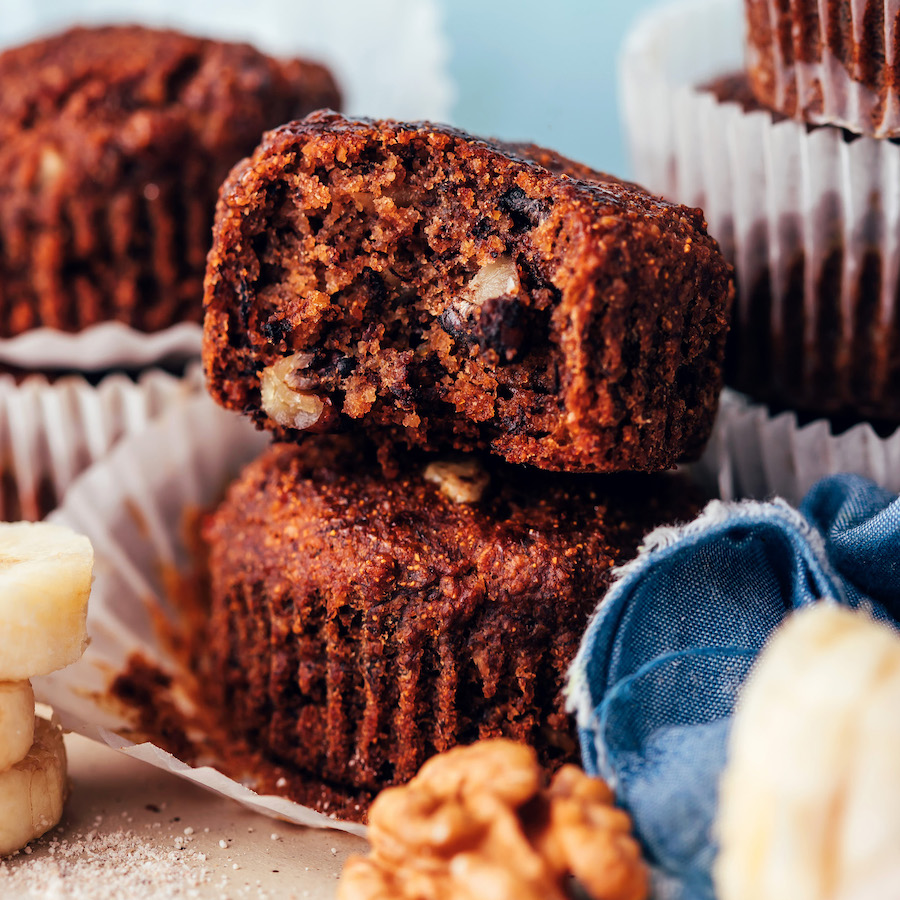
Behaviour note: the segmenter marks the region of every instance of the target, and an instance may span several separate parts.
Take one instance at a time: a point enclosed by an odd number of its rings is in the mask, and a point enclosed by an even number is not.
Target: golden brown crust
[[[106,320],[119,320],[149,332],[201,316],[202,276],[217,188],[231,166],[254,146],[264,129],[320,106],[340,103],[331,75],[321,66],[301,61],[276,61],[243,44],[224,43],[134,26],[113,26],[93,29],[80,28],[0,54],[0,302],[0,337],[43,325],[72,331]]]
[[[545,763],[577,759],[577,749],[560,693],[566,667],[575,652],[590,611],[607,587],[610,567],[633,552],[644,533],[658,523],[692,516],[698,507],[693,494],[676,476],[569,477],[484,462],[491,479],[476,503],[455,503],[423,474],[425,460],[394,481],[385,480],[369,452],[340,438],[315,438],[302,445],[276,445],[245,470],[207,526],[212,600],[210,623],[211,681],[234,729],[276,759],[340,786],[374,789],[408,780],[431,753],[483,737],[505,735],[534,745]]]
[[[320,112],[271,132],[251,158],[235,168],[221,192],[206,279],[204,356],[210,391],[219,402],[294,440],[299,432],[274,423],[264,408],[259,387],[264,370],[298,353],[292,388],[320,401],[316,430],[361,428],[383,445],[402,444],[428,449],[489,449],[511,462],[569,471],[659,470],[698,453],[709,433],[716,406],[731,287],[730,269],[705,231],[701,212],[669,204],[533,145],[495,145],[442,126],[348,119]]]

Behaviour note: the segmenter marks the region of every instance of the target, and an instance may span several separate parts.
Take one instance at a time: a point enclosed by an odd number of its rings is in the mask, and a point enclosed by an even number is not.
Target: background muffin
[[[78,29],[2,53],[0,62],[0,336],[11,336],[41,325],[72,332],[106,320],[121,321],[143,331],[155,331],[181,321],[199,321],[203,274],[217,187],[231,166],[254,146],[265,129],[309,110],[339,104],[339,93],[328,71],[318,65],[297,60],[281,62],[265,56],[247,45],[223,43],[135,26]]]

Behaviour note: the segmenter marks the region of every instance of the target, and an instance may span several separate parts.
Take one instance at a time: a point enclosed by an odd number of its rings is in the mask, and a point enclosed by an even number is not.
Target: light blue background
[[[624,34],[635,18],[660,0],[557,0],[556,4],[531,0],[440,0],[452,49],[451,73],[458,89],[452,124],[480,135],[537,142],[600,169],[621,176],[630,175],[619,119],[616,90],[616,61]]]

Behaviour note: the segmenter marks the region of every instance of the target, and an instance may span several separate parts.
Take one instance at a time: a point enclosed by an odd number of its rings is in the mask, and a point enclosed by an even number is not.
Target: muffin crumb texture
[[[345,120],[336,114],[318,113],[271,132],[252,157],[236,167],[222,189],[206,279],[205,366],[213,398],[292,440],[305,431],[364,430],[380,443],[432,450],[489,450],[511,462],[567,471],[658,470],[699,453],[715,414],[731,287],[730,269],[707,234],[700,211],[670,205],[628,185],[534,146],[491,144],[439,125]]]

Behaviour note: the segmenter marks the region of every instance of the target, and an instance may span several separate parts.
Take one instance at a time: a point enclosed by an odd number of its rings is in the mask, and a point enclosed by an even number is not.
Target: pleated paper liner
[[[174,572],[190,573],[196,562],[190,523],[199,511],[213,508],[239,470],[268,444],[269,438],[242,418],[219,408],[204,394],[178,404],[138,436],[123,441],[71,487],[62,506],[49,517],[89,536],[96,552],[95,578],[87,622],[91,643],[81,662],[34,682],[38,698],[53,706],[65,727],[172,772],[269,815],[299,824],[362,833],[362,826],[331,817],[280,796],[259,794],[248,785],[261,785],[249,770],[231,778],[211,766],[233,771],[240,766],[214,737],[210,718],[178,684],[158,696],[186,713],[192,745],[203,749],[188,762],[145,740],[133,741],[137,725],[132,710],[110,699],[110,684],[115,675],[128,671],[185,673],[184,662],[168,639],[167,623],[183,622],[183,597],[172,590]],[[309,790],[319,799],[319,785],[310,785]]]
[[[181,377],[154,368],[133,379],[123,374],[111,374],[93,385],[80,376],[66,376],[51,381],[44,375],[30,375],[21,380],[10,374],[0,376],[0,516],[5,520],[40,519],[57,505],[74,479],[84,470],[102,458],[120,438],[141,433],[153,419],[168,407],[202,391],[203,379],[199,363],[193,363]]]
[[[740,393],[725,389],[712,437],[701,460],[688,468],[697,481],[724,500],[745,499],[763,500],[778,496],[797,506],[816,481],[829,475],[849,472],[867,477],[889,490],[900,493],[900,427],[888,436],[880,435],[871,424],[861,423],[840,431],[827,420],[802,421],[795,412],[772,413],[764,404],[756,403]]]

